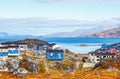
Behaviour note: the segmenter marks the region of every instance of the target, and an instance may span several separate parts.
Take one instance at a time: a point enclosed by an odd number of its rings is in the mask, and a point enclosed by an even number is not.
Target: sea
[[[119,43],[120,42],[120,38],[87,38],[73,37],[53,37],[55,38],[51,37],[47,38],[48,37],[42,37],[38,38],[38,39],[46,41],[50,43],[56,43],[62,46],[63,48],[68,49],[72,52],[76,53],[77,54],[86,54],[92,51],[96,51],[95,50],[100,48],[102,44],[110,44]],[[0,42],[11,41],[20,40],[22,39],[0,39]]]

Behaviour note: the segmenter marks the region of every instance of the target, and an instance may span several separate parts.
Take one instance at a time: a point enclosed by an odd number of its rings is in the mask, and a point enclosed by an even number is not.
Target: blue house
[[[19,56],[19,46],[8,46],[8,56]]]
[[[8,49],[7,51],[8,47],[4,46],[1,46],[3,47],[0,47],[0,57],[1,59],[6,60],[8,57]]]
[[[33,46],[33,50],[37,50],[41,51],[46,50],[48,49],[48,45],[40,44],[35,45]]]
[[[100,47],[103,49],[110,49],[112,47],[110,45],[104,44]]]
[[[8,56],[8,49],[7,51],[8,47],[0,47],[0,56]]]
[[[64,50],[47,50],[46,53],[46,59],[49,60],[64,60]]]

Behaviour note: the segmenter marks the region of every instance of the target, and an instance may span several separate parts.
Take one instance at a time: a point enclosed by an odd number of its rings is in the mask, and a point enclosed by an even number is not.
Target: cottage
[[[53,44],[49,44],[47,49],[53,50],[53,47],[57,44],[55,43],[51,43]]]
[[[24,42],[5,42],[0,44],[3,44],[1,45],[13,46],[19,46],[19,50],[22,51],[28,50],[27,49],[27,44]]]
[[[8,57],[8,49],[7,51],[8,47],[0,47],[0,59],[6,60]]]
[[[64,50],[47,50],[46,53],[46,59],[49,60],[64,60]]]
[[[25,43],[17,43],[18,47],[19,45],[19,50],[22,52],[27,50],[27,44]]]
[[[90,61],[96,63],[100,62],[102,59],[113,59],[117,56],[113,53],[104,53],[100,52],[102,53],[91,53],[89,57]]]
[[[48,45],[42,44],[37,44],[33,46],[33,50],[38,50],[42,52],[43,51],[47,50],[48,49]]]
[[[35,55],[36,57],[40,57],[41,56],[41,52],[36,52]]]
[[[112,47],[110,45],[104,44],[101,46],[101,49],[110,49]]]
[[[8,55],[9,57],[14,56],[19,56],[20,51],[19,50],[19,46],[8,46]]]

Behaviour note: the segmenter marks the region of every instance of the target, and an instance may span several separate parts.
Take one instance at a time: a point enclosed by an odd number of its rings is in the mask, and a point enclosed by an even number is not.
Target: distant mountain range
[[[115,28],[107,30],[101,32],[97,32],[92,34],[87,35],[84,37],[114,37],[112,38],[120,37],[120,26],[119,28]]]
[[[14,39],[22,39],[31,38],[35,38],[46,37],[44,38],[51,37],[115,37],[113,38],[118,37],[120,37],[120,27],[115,27],[117,28],[114,28],[110,29],[112,28],[105,30],[102,29],[104,28],[99,28],[98,30],[98,28],[84,29],[79,29],[72,32],[64,32],[52,34],[47,35],[43,36],[39,35],[40,36],[26,35],[11,35],[7,33],[3,32],[0,32],[0,38],[3,39],[9,39],[7,38]]]
[[[118,26],[113,26],[115,27],[108,26],[104,27],[100,26],[102,27],[98,27],[87,29],[78,29],[74,31],[70,32],[64,32],[56,33],[45,35],[45,37],[94,37],[96,33],[100,33],[104,31],[109,31],[109,29],[111,33],[112,32],[114,31],[111,31],[111,29],[112,29],[116,28],[115,29],[119,28],[120,27]],[[95,36],[100,37],[101,37],[103,36],[99,36],[99,34]],[[120,30],[120,29],[117,29],[119,30],[115,30],[117,31]],[[104,35],[103,37],[106,36],[108,35]],[[117,35],[116,34],[116,36],[117,36]],[[109,35],[109,37],[110,37],[110,36]],[[111,37],[112,37],[112,36],[111,35]]]
[[[21,39],[32,38],[49,37],[120,37],[119,35],[120,27],[120,19],[118,18],[112,18],[111,20],[97,21],[92,22],[76,21],[72,20],[68,21],[64,20],[60,21],[62,20],[46,20],[38,18],[39,19],[33,18],[35,19],[22,19],[14,20],[16,19],[10,20],[6,20],[0,19],[0,26],[2,26],[6,27],[7,26],[12,27],[7,30],[6,29],[5,27],[4,30],[1,30],[6,32],[2,32],[0,32],[0,39],[6,39],[10,38],[13,39],[11,38],[15,39],[13,38]],[[29,35],[30,34],[25,32],[25,31],[29,31],[34,34],[40,32],[38,32],[40,28],[42,29],[40,30],[46,30],[46,32],[50,31],[54,31],[54,27],[55,28],[59,28],[60,29],[55,29],[55,32],[49,32],[51,33],[46,35],[36,34],[39,36]],[[11,33],[13,31],[11,30],[18,31],[18,29],[19,29],[20,33],[21,31],[23,35],[11,35],[7,33],[5,33],[8,32],[10,33],[13,34],[15,33]],[[70,32],[66,32],[66,30],[65,31],[64,33],[64,29],[66,29],[70,30],[68,31]],[[53,28],[53,30],[49,30],[50,27]],[[17,28],[15,27],[17,26],[20,28]],[[46,27],[44,29],[41,27]],[[62,27],[62,29],[61,29],[58,27]],[[73,28],[73,29],[69,29],[69,28]],[[49,29],[48,27],[49,25]],[[24,27],[25,27],[26,27],[25,29]],[[23,31],[23,27],[24,29]],[[74,27],[75,25],[75,28]],[[12,29],[13,28],[15,29]],[[35,28],[37,29],[34,29]],[[76,31],[75,29],[76,28]],[[57,32],[59,33],[56,33]],[[24,35],[25,34],[27,35]]]

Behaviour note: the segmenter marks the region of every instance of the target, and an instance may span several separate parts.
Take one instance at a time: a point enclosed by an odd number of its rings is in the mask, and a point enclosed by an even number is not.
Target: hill
[[[113,38],[120,37],[120,28],[114,28],[112,29],[111,29],[100,32],[93,33],[89,35],[85,35],[85,37],[112,37]]]
[[[9,43],[7,42],[18,43],[26,43],[28,47],[33,47],[33,45],[38,44],[50,44],[47,42],[42,40],[36,39],[27,39],[23,40],[14,41],[2,42],[5,43]]]

